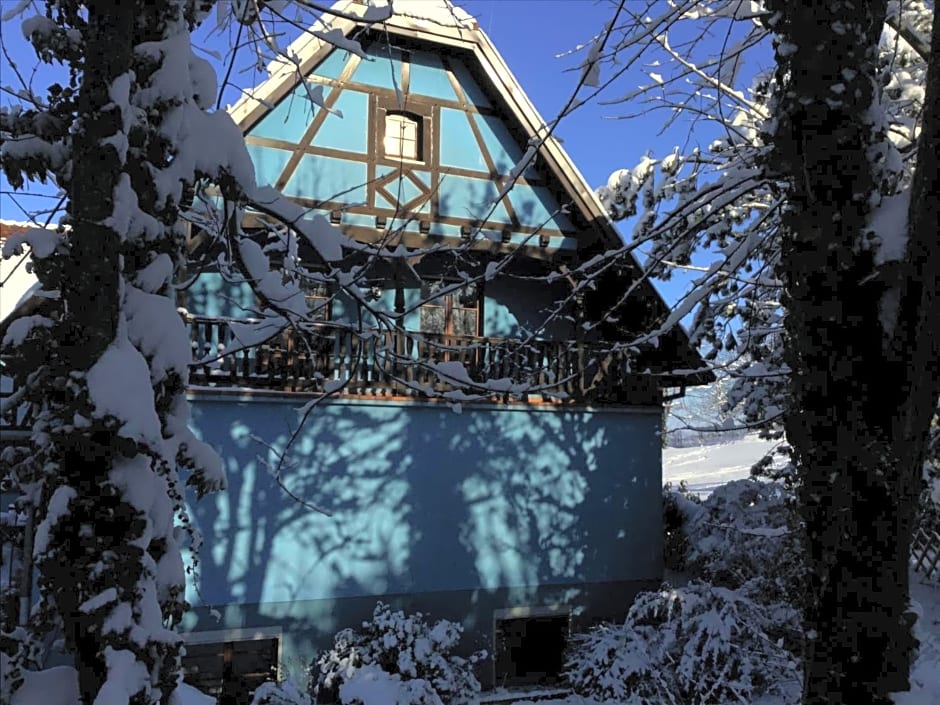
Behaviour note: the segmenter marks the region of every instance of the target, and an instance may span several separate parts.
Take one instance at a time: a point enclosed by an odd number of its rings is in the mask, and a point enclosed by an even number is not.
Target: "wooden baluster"
[[[359,383],[360,393],[368,393],[374,367],[374,355],[375,337],[367,339],[358,338],[357,343],[358,347],[357,356],[359,363],[356,369]]]
[[[404,329],[396,328],[390,331],[391,344],[390,352],[390,389],[392,394],[399,395],[405,390],[400,380],[404,377],[405,371],[404,361],[405,337]]]
[[[191,324],[190,335],[190,339],[191,355],[194,361],[198,361],[199,357],[199,348],[198,343],[194,336],[193,329],[194,324]],[[200,383],[201,370],[197,367],[192,367],[190,375],[190,379],[191,383],[198,384]]]
[[[415,382],[415,370],[414,361],[417,357],[416,352],[417,341],[412,337],[403,331],[401,337],[403,343],[404,369],[404,377],[409,382]],[[405,387],[408,394],[414,394],[409,387]]]
[[[296,378],[298,390],[302,391],[308,385],[309,379],[308,375],[309,369],[308,362],[309,358],[306,344],[301,344],[296,355]]]
[[[370,393],[376,395],[381,394],[382,380],[381,360],[383,353],[382,348],[383,338],[379,335],[374,335],[370,338],[367,350],[369,363],[367,371],[368,386],[370,389]]]
[[[272,363],[270,367],[270,384],[274,387],[283,387],[285,378],[284,369],[284,331],[274,338],[272,345]]]
[[[297,388],[297,372],[296,368],[298,347],[297,332],[292,329],[288,329],[285,333],[286,337],[285,342],[285,359],[284,363],[285,375],[285,388],[295,392]]]
[[[426,386],[429,374],[428,370],[423,365],[427,358],[427,344],[425,340],[421,339],[415,341],[415,359],[420,363],[415,370],[415,379],[418,383]]]
[[[350,331],[343,331],[339,333],[339,348],[337,358],[337,367],[338,379],[343,382],[347,377],[347,371],[352,360],[352,354],[350,342],[351,340],[351,335]]]
[[[338,358],[340,343],[341,331],[334,331],[330,335],[323,349],[322,357],[320,359],[322,366],[321,372],[324,377],[324,382],[337,379]]]
[[[382,388],[384,384],[383,374],[384,336],[384,331],[382,335],[373,335],[370,341],[369,348],[369,378],[371,389],[371,393],[379,395],[383,393]]]
[[[191,344],[193,359],[198,362],[202,357],[201,331],[202,323],[196,319],[191,322]],[[205,373],[203,366],[194,367],[194,371],[201,384]]]
[[[238,353],[239,368],[236,372],[236,383],[240,385],[248,386],[254,369],[254,364],[257,350],[241,348]]]

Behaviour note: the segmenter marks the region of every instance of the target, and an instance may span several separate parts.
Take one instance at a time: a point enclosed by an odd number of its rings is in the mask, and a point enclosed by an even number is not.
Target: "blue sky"
[[[550,121],[565,104],[580,79],[577,67],[583,60],[584,52],[559,57],[592,39],[613,15],[616,4],[610,0],[455,0],[457,4],[472,14],[500,52],[543,118]],[[685,142],[689,127],[681,123],[663,138],[657,135],[667,115],[661,112],[653,112],[626,120],[616,118],[639,106],[604,105],[594,101],[581,107],[563,120],[555,133],[592,187],[602,185],[614,170],[635,165],[649,149],[658,157],[670,152],[675,144]],[[2,32],[5,47],[21,71],[27,75],[35,63],[33,52],[23,39],[17,19],[3,23]],[[0,213],[5,219],[24,219],[24,213],[11,201],[7,181],[0,176]],[[612,99],[633,89],[640,82],[650,82],[638,71],[621,78],[605,99]],[[656,283],[667,299],[673,302],[685,286],[681,277],[665,284]],[[252,72],[234,75],[234,80],[247,88],[253,81]],[[11,84],[15,80],[6,61],[2,58],[3,84]],[[225,37],[208,40],[210,48],[225,51]],[[36,74],[36,85],[42,85],[46,69]],[[238,94],[232,92],[225,94],[226,102],[234,102]],[[7,106],[14,100],[5,94],[0,100]]]

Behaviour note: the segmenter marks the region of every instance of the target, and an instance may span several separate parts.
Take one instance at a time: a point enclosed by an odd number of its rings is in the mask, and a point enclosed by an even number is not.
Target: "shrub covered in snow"
[[[666,483],[663,489],[663,503],[664,561],[666,568],[677,571],[684,571],[687,567],[686,563],[689,551],[689,544],[686,528],[688,519],[697,515],[701,501],[697,495],[689,491],[687,484],[683,481],[674,489],[671,483]]]
[[[734,591],[698,582],[683,588],[641,593],[633,604],[623,625],[600,625],[586,634],[574,637],[566,662],[566,675],[573,688],[580,694],[601,701],[613,701],[627,705],[723,705],[727,703],[749,703],[759,696],[777,694],[785,704],[799,701],[800,676],[798,662],[778,641],[774,641],[764,629],[774,621],[765,607]]]
[[[262,684],[254,691],[252,705],[311,705],[311,699],[309,695],[298,688],[292,680],[285,680],[281,682],[268,681]]]
[[[792,493],[780,484],[751,478],[733,481],[719,487],[700,505],[685,501],[680,504],[685,520],[685,535],[688,541],[687,566],[694,576],[714,584],[734,589],[748,586],[749,591],[764,602],[785,601],[799,603],[802,592],[803,547],[801,522],[794,503]]]
[[[472,701],[481,688],[473,672],[472,665],[486,657],[486,652],[477,652],[467,660],[452,654],[463,631],[459,624],[441,620],[430,626],[422,613],[407,615],[380,602],[376,607],[371,621],[363,622],[361,630],[345,629],[336,635],[333,648],[320,656],[313,669],[312,679],[318,702],[338,702],[348,705],[461,705]]]

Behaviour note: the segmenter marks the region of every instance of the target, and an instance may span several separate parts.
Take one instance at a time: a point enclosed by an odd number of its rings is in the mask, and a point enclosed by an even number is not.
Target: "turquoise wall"
[[[229,489],[195,504],[195,518],[205,537],[198,592],[187,596],[195,604],[268,604],[411,592],[512,589],[523,596],[544,586],[654,579],[661,574],[659,410],[588,410],[528,407],[465,406],[460,414],[442,404],[333,401],[316,408],[298,435],[280,477],[292,494],[331,513],[329,517],[307,508],[280,488],[265,463],[277,462],[265,443],[282,450],[296,421],[297,399],[234,400],[195,396],[192,427],[221,454],[228,475]]]
[[[556,302],[562,300],[568,290],[565,285],[552,286],[541,282],[504,278],[487,282],[484,291],[483,335],[491,337],[521,337],[535,333],[539,339],[562,340],[570,338],[574,331],[570,320],[558,316],[543,329],[543,324]],[[226,282],[218,273],[203,273],[185,293],[185,306],[193,315],[246,317],[255,306],[255,299],[246,283]],[[332,320],[355,324],[358,320],[356,301],[341,293],[333,299]],[[419,288],[406,288],[403,293],[406,310],[404,325],[406,329],[417,331],[420,326],[420,315],[416,307],[421,301]],[[394,290],[385,290],[379,300],[372,302],[372,306],[379,311],[394,312]],[[373,324],[374,318],[365,311],[362,324],[367,327]]]
[[[249,285],[243,281],[228,281],[216,272],[205,272],[196,277],[189,287],[179,293],[178,301],[193,315],[217,317],[251,317],[256,307],[256,299]]]
[[[504,226],[516,222],[525,228],[545,228],[553,247],[573,249],[575,226],[561,210],[561,202],[542,184],[552,177],[535,163],[524,170],[523,177],[536,183],[517,183],[508,196],[494,205],[503,183],[492,171],[505,178],[525,154],[526,140],[519,130],[512,130],[512,120],[492,113],[496,107],[470,69],[474,58],[453,53],[444,58],[432,51],[414,49],[406,53],[375,43],[366,47],[364,61],[336,48],[311,72],[309,84],[297,84],[273,109],[248,130],[249,148],[259,183],[273,184],[286,177],[284,193],[291,197],[333,202],[354,208],[393,210],[405,204],[420,214],[471,221],[484,221],[483,230],[499,239]],[[377,95],[388,105],[425,114],[422,128],[430,133],[429,151],[419,162],[392,165],[380,158],[377,167],[368,167],[370,134],[377,135],[372,144],[380,144],[384,131],[384,111],[369,107],[369,94]],[[322,108],[311,106],[310,90],[321,91],[324,100],[336,100],[311,138],[307,130]],[[307,148],[325,153],[304,155],[289,178],[285,171],[294,144],[300,144],[307,134]],[[436,224],[447,232],[434,233],[460,237],[459,223]],[[344,68],[359,65],[341,85],[325,85],[339,77]],[[405,91],[404,61],[410,62],[410,78]],[[433,193],[439,203],[434,213],[430,201]],[[429,105],[437,105],[439,117],[433,117]],[[485,147],[489,161],[481,153],[478,137]],[[265,144],[251,143],[253,137],[265,138]],[[452,169],[468,170],[473,173],[452,174]],[[417,222],[405,228],[418,233]],[[344,215],[343,224],[355,222]],[[365,188],[371,179],[376,188]]]

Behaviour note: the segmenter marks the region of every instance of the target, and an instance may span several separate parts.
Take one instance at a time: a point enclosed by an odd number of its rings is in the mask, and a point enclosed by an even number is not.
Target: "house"
[[[681,332],[666,337],[642,362],[660,377],[626,373],[625,354],[582,332],[584,322],[605,309],[639,276],[639,267],[621,269],[578,302],[564,273],[621,242],[584,180],[556,141],[547,138],[510,191],[502,186],[545,125],[495,49],[471,17],[448,2],[395,2],[396,16],[380,25],[333,18],[330,27],[360,41],[365,57],[310,38],[295,48],[300,68],[285,64],[230,111],[243,130],[260,180],[328,219],[357,241],[407,248],[412,266],[375,266],[375,305],[398,315],[399,328],[370,337],[368,320],[356,333],[358,312],[347,298],[316,288],[309,295],[322,309],[324,346],[309,350],[287,336],[193,373],[194,427],[222,454],[229,477],[229,490],[194,509],[205,539],[189,639],[227,645],[228,660],[256,644],[294,674],[341,628],[368,618],[377,599],[463,623],[467,651],[483,647],[495,656],[479,674],[485,684],[519,683],[557,675],[566,630],[624,614],[635,591],[657,586],[662,576],[660,526],[662,394],[665,387],[689,382],[669,377],[669,369],[701,367]],[[197,350],[209,361],[232,339],[223,319],[254,308],[250,292],[216,274],[205,274],[185,293]],[[389,375],[381,350],[402,358],[461,363],[472,378],[524,378],[547,393],[484,396],[433,369],[407,366]],[[617,312],[624,325],[599,328],[613,342],[641,330],[665,307],[652,289],[643,283]],[[344,382],[341,392],[320,403],[298,427],[299,389],[320,390],[331,382]],[[362,16],[366,5],[341,1],[343,15]],[[279,473],[277,452],[297,433]],[[436,388],[438,395],[421,395],[416,380]],[[308,91],[318,91],[323,105],[312,110]],[[545,326],[546,315],[567,299],[559,314]],[[465,272],[475,282],[461,289]],[[546,380],[567,380],[554,389]]]
[[[566,634],[599,620],[623,618],[634,594],[661,581],[661,425],[665,389],[707,381],[704,375],[677,374],[702,365],[680,329],[637,351],[622,345],[667,310],[632,260],[612,268],[587,287],[578,287],[577,267],[622,243],[590,188],[553,137],[506,65],[474,19],[445,0],[395,0],[396,15],[379,25],[364,22],[365,3],[340,0],[326,30],[359,40],[364,56],[309,36],[291,47],[299,63],[275,65],[269,78],[229,111],[245,134],[258,177],[362,243],[374,245],[390,255],[373,261],[361,286],[371,292],[369,307],[325,285],[308,287],[307,297],[321,320],[313,337],[284,332],[253,348],[239,348],[234,322],[251,317],[259,306],[238,275],[204,269],[180,292],[197,361],[190,378],[194,431],[220,453],[228,476],[228,490],[193,504],[194,519],[205,540],[189,597],[194,606],[185,623],[188,677],[212,693],[231,686],[236,678],[248,689],[275,672],[299,675],[337,631],[369,617],[377,600],[462,623],[466,652],[484,648],[494,655],[478,672],[484,685],[550,682],[558,676]],[[253,213],[247,225],[264,223],[264,213]]]

